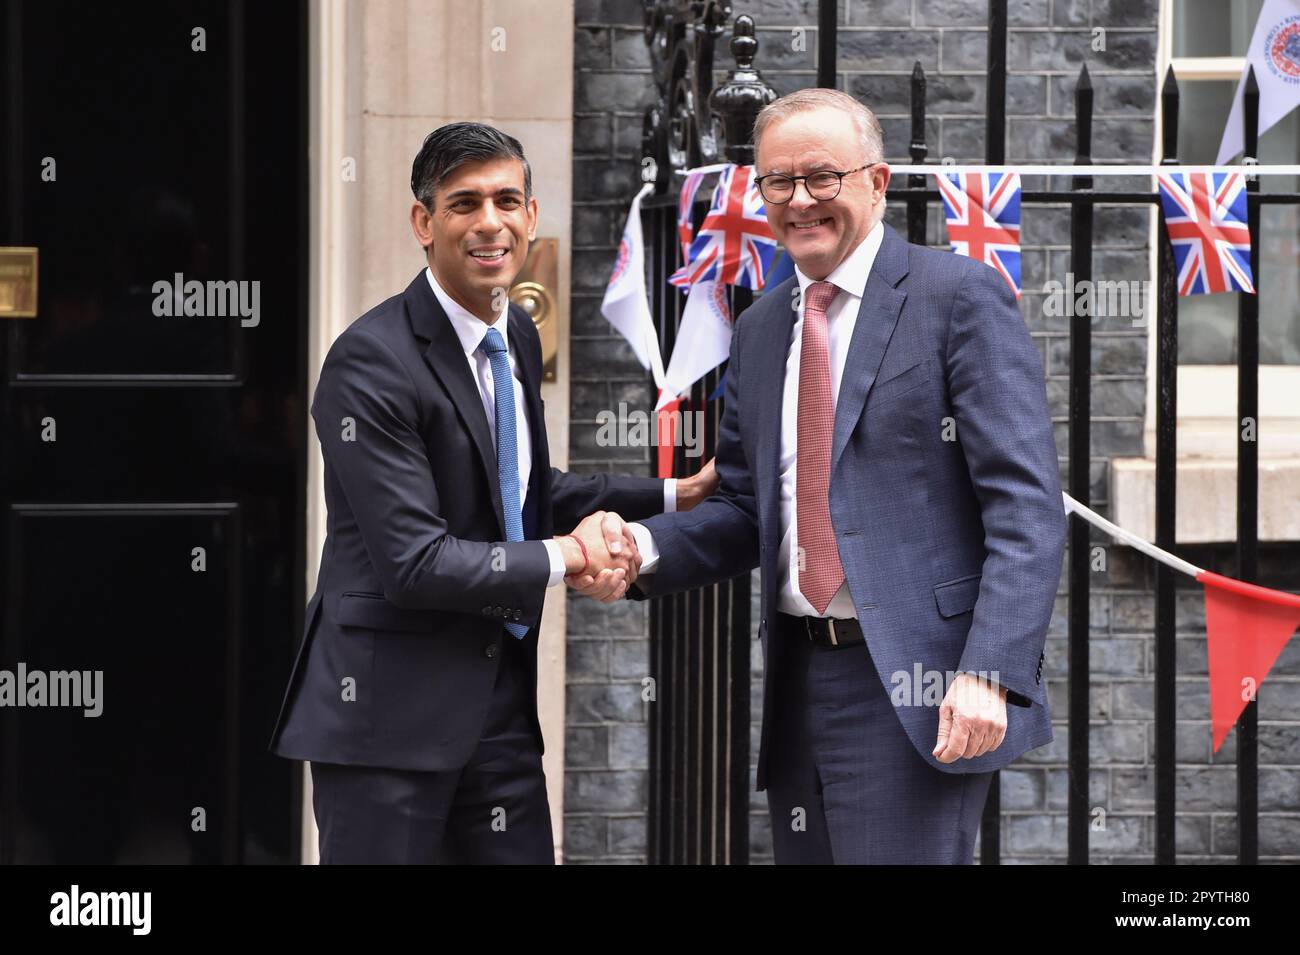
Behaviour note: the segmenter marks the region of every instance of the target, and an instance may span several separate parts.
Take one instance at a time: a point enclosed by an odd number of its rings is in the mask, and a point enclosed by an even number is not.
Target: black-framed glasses
[[[784,204],[792,199],[798,182],[803,181],[811,198],[818,201],[826,201],[836,198],[841,190],[843,177],[879,164],[884,161],[877,161],[846,171],[818,171],[808,175],[792,177],[784,174],[769,174],[755,179],[764,200],[773,204]]]

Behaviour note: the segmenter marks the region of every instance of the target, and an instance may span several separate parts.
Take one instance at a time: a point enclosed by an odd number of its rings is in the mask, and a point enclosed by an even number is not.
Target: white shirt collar
[[[875,259],[883,240],[883,220],[877,222],[867,235],[854,249],[824,280],[860,299],[863,297],[867,281]],[[809,285],[816,281],[808,276],[796,264],[795,272],[801,293],[805,293]]]
[[[448,316],[468,359],[478,350],[489,327],[497,328],[506,344],[509,354],[508,308],[499,313],[493,323],[489,326],[458,303],[441,287],[430,268],[426,267],[426,275],[433,292]]]

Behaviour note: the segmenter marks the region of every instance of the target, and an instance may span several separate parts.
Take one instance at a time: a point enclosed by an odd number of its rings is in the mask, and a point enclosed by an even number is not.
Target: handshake
[[[584,518],[570,535],[555,538],[566,563],[566,584],[579,593],[604,602],[613,602],[622,598],[639,573],[642,557],[629,524],[618,514],[612,511],[597,511]],[[713,462],[711,458],[695,476],[678,480],[676,510],[687,511],[712,494],[719,484]]]
[[[566,584],[580,593],[605,602],[613,602],[623,597],[629,587],[637,578],[642,559],[629,525],[615,512],[597,511],[583,519],[571,535],[556,538],[566,563]]]

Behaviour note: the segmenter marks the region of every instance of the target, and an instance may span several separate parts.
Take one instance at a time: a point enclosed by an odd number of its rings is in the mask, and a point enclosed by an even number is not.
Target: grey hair
[[[771,124],[788,118],[797,113],[826,108],[835,108],[848,113],[852,118],[865,150],[868,163],[882,161],[884,157],[883,133],[879,121],[871,110],[851,95],[838,90],[822,88],[808,88],[782,96],[761,110],[754,125],[753,138],[756,150],[764,132]]]

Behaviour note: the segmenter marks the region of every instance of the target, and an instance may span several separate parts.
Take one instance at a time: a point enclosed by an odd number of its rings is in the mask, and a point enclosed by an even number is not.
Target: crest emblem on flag
[[[1270,70],[1276,75],[1292,83],[1300,82],[1300,16],[1291,16],[1276,24],[1270,31],[1265,40],[1266,62]]]
[[[728,302],[726,287],[724,283],[719,283],[712,288],[710,304],[715,314],[728,324],[733,322]]]
[[[1255,292],[1250,261],[1250,235],[1246,220],[1247,206],[1244,176],[1238,173],[1161,173],[1157,175],[1161,202],[1175,258],[1178,294],[1183,296],[1234,291]]]
[[[764,286],[764,276],[775,255],[777,243],[769,225],[760,193],[754,182],[753,167],[730,165],[722,170],[712,198],[711,206],[685,256],[686,264],[670,276],[669,281],[674,286],[689,288],[698,282],[710,280],[760,291]]]
[[[949,239],[954,252],[986,263],[999,271],[1019,299],[1021,291],[1020,212],[1021,187],[1019,173],[936,173],[936,181],[943,201]]]
[[[613,267],[610,278],[607,284],[607,288],[615,286],[625,271],[631,256],[631,245],[626,230],[621,237],[617,252],[616,262]]]

